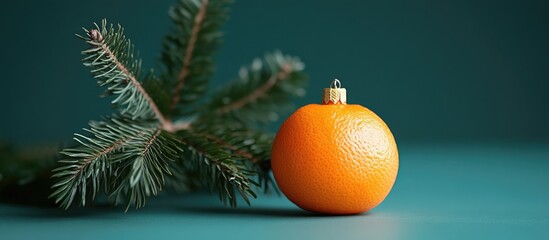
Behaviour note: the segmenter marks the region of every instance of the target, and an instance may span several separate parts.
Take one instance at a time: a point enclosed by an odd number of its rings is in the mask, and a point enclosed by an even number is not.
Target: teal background
[[[226,36],[224,44],[218,53],[218,70],[212,83],[213,88],[235,76],[240,66],[271,50],[280,49],[287,53],[300,56],[306,64],[311,80],[307,97],[296,102],[297,106],[319,101],[322,88],[327,86],[334,77],[340,78],[349,91],[349,102],[362,104],[377,112],[389,125],[400,143],[426,142],[499,141],[524,142],[549,140],[549,93],[549,32],[549,1],[520,1],[359,1],[343,0],[337,1],[289,0],[263,1],[241,0],[234,4],[232,16],[225,28]],[[74,1],[60,0],[56,1],[12,1],[2,4],[0,11],[2,57],[0,97],[3,106],[0,121],[0,138],[21,144],[65,142],[89,121],[110,112],[108,101],[97,97],[101,92],[80,62],[80,51],[86,46],[72,34],[81,32],[80,28],[104,17],[113,22],[120,22],[141,53],[145,67],[154,67],[159,57],[162,37],[171,25],[166,13],[173,1],[146,1],[114,0]]]

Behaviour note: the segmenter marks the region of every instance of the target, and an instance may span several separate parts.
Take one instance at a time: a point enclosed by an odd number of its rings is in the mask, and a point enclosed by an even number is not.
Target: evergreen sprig
[[[223,147],[232,153],[234,158],[240,159],[244,159],[249,168],[252,169],[258,173],[258,184],[261,185],[266,193],[273,189],[278,192],[274,179],[269,175],[270,165],[271,147],[273,139],[273,134],[265,132],[255,129],[246,127],[238,122],[229,122],[222,119],[214,119],[205,124],[197,125],[193,125],[193,131],[197,134],[202,136],[212,142]]]
[[[212,98],[199,101],[206,93],[208,83],[214,70],[213,56],[222,36],[220,29],[227,18],[229,0],[179,0],[169,12],[174,24],[172,32],[166,36],[161,57],[163,65],[160,76],[156,76],[153,70],[143,75],[140,60],[121,26],[113,27],[104,20],[81,37],[90,47],[83,51],[83,64],[88,67],[99,85],[106,88],[106,96],[113,95],[112,103],[117,111],[111,116],[99,121],[92,121],[84,134],[75,134],[76,146],[60,151],[64,158],[53,172],[55,181],[51,196],[61,207],[68,208],[75,201],[84,206],[102,190],[116,203],[126,201],[126,208],[133,206],[138,208],[145,205],[147,197],[156,195],[167,187],[182,191],[186,191],[198,187],[207,187],[212,191],[217,191],[221,201],[235,207],[239,195],[248,205],[259,187],[267,191],[275,185],[270,175],[270,151],[273,135],[261,130],[258,124],[275,120],[279,112],[289,106],[293,98],[303,96],[305,79],[304,65],[298,58],[275,51],[241,69],[238,77],[225,88],[213,93]]]
[[[86,33],[86,37],[77,34],[77,36],[87,42],[91,47],[83,51],[83,65],[91,68],[91,74],[97,81],[98,85],[103,86],[107,88],[103,96],[116,95],[111,104],[121,107],[121,114],[129,114],[133,119],[142,118],[147,119],[153,117],[157,110],[154,102],[146,93],[141,84],[141,60],[134,54],[134,47],[130,40],[125,37],[123,28],[119,25],[115,28],[111,24],[110,27],[104,19],[100,27],[95,23],[95,29],[90,30],[84,29]]]
[[[59,146],[40,145],[21,148],[5,142],[0,142],[0,201],[18,204],[25,204],[39,206],[54,206],[54,202],[44,198],[51,192],[50,188],[52,181],[50,181],[51,171],[56,165],[56,162],[59,157]]]
[[[50,146],[36,146],[19,149],[5,142],[0,142],[0,192],[8,187],[18,188],[30,183],[37,181],[41,181],[42,183],[49,178],[49,173],[43,169],[50,169],[55,166],[55,162],[59,148]],[[4,197],[10,197],[1,195]]]
[[[90,129],[84,129],[90,136],[75,134],[75,140],[79,143],[78,147],[65,149],[60,153],[67,158],[59,161],[63,166],[55,169],[53,177],[58,179],[57,183],[53,185],[54,191],[51,195],[56,197],[56,202],[66,209],[70,206],[75,197],[79,197],[81,205],[85,205],[89,194],[94,198],[102,186],[108,194],[116,199],[124,197],[128,200],[128,208],[132,203],[139,207],[144,206],[146,196],[157,195],[165,183],[164,175],[171,174],[167,161],[175,161],[182,150],[178,147],[178,141],[175,136],[149,124],[136,122],[130,118],[115,116],[98,122],[90,122]]]
[[[170,9],[169,14],[174,24],[171,33],[166,36],[163,43],[163,48],[161,58],[163,65],[163,72],[161,79],[165,85],[172,87],[172,96],[167,104],[168,108],[164,110],[166,114],[171,116],[179,114],[189,114],[194,112],[196,107],[193,103],[200,99],[206,91],[208,87],[208,83],[214,70],[214,61],[213,56],[220,44],[222,39],[222,32],[219,30],[228,18],[228,11],[227,4],[231,1],[225,0],[178,0],[176,4]]]
[[[306,75],[303,73],[304,65],[299,58],[283,54],[279,51],[267,54],[261,59],[256,59],[249,65],[241,68],[239,72],[238,77],[227,86],[219,90],[215,94],[207,104],[205,110],[208,114],[204,115],[214,114],[220,117],[239,120],[244,124],[248,124],[258,122],[268,122],[278,120],[280,109],[288,109],[292,107],[291,100],[296,97],[303,97],[305,92]]]
[[[224,146],[200,134],[196,134],[189,131],[182,131],[177,134],[182,137],[184,144],[188,147],[183,159],[191,161],[192,165],[190,169],[197,172],[203,184],[208,187],[211,191],[218,190],[220,200],[225,203],[229,203],[233,207],[237,206],[236,193],[240,194],[246,203],[250,204],[249,197],[256,197],[252,187],[258,185],[251,177],[258,174],[248,168],[243,159],[231,153],[231,151]]]

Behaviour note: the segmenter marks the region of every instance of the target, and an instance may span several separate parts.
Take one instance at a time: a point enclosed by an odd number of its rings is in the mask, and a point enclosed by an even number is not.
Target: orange
[[[375,207],[383,201],[389,193],[396,179],[399,165],[397,145],[390,130],[380,117],[368,109],[359,105],[331,104],[310,104],[299,109],[288,118],[283,124],[276,135],[272,148],[272,170],[279,187],[286,197],[298,206],[309,211],[327,214],[355,214],[365,212]]]

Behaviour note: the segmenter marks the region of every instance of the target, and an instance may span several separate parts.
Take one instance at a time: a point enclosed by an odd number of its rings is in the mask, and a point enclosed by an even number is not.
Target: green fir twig
[[[251,198],[256,198],[256,189],[263,188],[266,192],[276,186],[270,175],[270,151],[273,135],[265,132],[258,123],[274,122],[282,110],[290,108],[292,99],[303,96],[305,80],[304,65],[298,58],[276,51],[254,61],[241,69],[237,77],[224,88],[213,93],[206,99],[209,81],[214,71],[214,53],[220,44],[222,35],[220,29],[228,17],[228,0],[179,0],[169,12],[175,26],[165,39],[161,56],[162,68],[158,76],[151,70],[144,74],[141,68],[141,61],[135,53],[134,47],[121,26],[108,25],[105,20],[90,30],[85,29],[85,35],[77,35],[89,45],[82,53],[84,65],[88,67],[99,85],[105,88],[105,96],[111,96],[115,112],[101,121],[92,121],[84,134],[75,134],[76,146],[60,151],[64,158],[53,172],[55,181],[51,196],[61,207],[68,208],[75,202],[83,207],[102,191],[116,203],[126,201],[126,209],[132,206],[143,207],[148,197],[157,195],[165,188],[187,191],[196,187],[205,187],[217,192],[221,201],[233,207],[237,205],[238,195],[249,205]]]

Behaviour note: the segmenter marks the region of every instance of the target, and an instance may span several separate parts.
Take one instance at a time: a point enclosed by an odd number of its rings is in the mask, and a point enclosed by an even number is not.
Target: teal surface
[[[319,216],[302,211],[283,197],[271,196],[261,196],[253,202],[253,206],[231,209],[221,206],[215,197],[201,194],[185,195],[153,199],[144,209],[132,210],[125,214],[121,208],[77,208],[67,211],[7,205],[0,205],[0,239],[209,239],[549,239],[549,148],[545,145],[484,144],[480,145],[430,145],[400,147],[401,166],[397,182],[388,198],[377,208],[366,214],[350,216]]]

